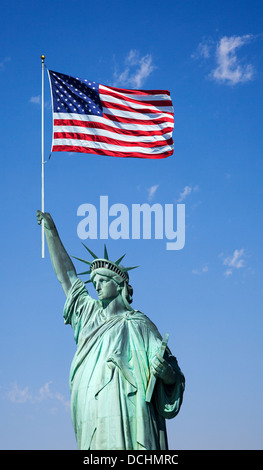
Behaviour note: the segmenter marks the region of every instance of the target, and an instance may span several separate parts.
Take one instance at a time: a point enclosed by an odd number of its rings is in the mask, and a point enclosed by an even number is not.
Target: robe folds
[[[147,316],[138,311],[133,311],[106,317],[99,301],[91,298],[83,282],[78,278],[69,291],[64,310],[64,322],[72,326],[77,347],[70,370],[71,414],[78,447],[82,450],[159,450],[168,448],[166,432],[165,419],[173,418],[178,412],[181,406],[184,389],[184,377],[175,358],[167,347],[164,357],[176,372],[177,382],[173,385],[165,385],[162,380],[157,379],[151,403],[145,403],[146,391],[150,376],[150,366],[161,345],[162,338],[156,327]]]

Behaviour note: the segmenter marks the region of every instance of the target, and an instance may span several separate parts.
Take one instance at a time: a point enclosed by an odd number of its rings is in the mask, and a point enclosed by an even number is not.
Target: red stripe
[[[144,95],[146,96],[151,95],[166,94],[170,96],[170,92],[167,90],[142,90],[126,89],[122,89],[114,87],[107,87],[108,88],[111,90],[112,90],[116,91],[120,93],[124,93],[134,95],[132,94],[139,95]],[[107,86],[102,84],[102,85],[106,87]]]
[[[141,114],[164,114],[168,115],[173,116],[173,113],[171,112],[164,111],[152,109],[144,108],[137,109],[139,108],[134,108],[131,106],[126,106],[122,104],[114,103],[101,100],[101,103],[104,107],[112,109],[116,109],[124,111],[136,113]]]
[[[123,147],[127,146],[132,147],[143,147],[147,148],[162,147],[168,145],[173,145],[173,139],[171,138],[167,140],[158,141],[149,143],[143,142],[135,142],[121,141],[111,138],[104,136],[90,135],[78,133],[62,132],[54,132],[54,139],[73,139],[100,142],[116,145]]]
[[[101,96],[102,95],[108,95],[118,98],[116,99],[126,100],[124,101],[140,104],[152,105],[157,106],[172,106],[172,101],[170,100],[139,100],[133,99],[124,95],[122,95],[115,93],[112,91],[104,90],[104,89],[100,91]]]
[[[139,128],[140,124],[147,125],[156,125],[169,122],[174,123],[174,119],[172,117],[154,118],[150,119],[152,120],[142,120],[131,118],[124,118],[122,117],[104,113],[103,117],[112,121],[123,123],[137,124]]]
[[[101,129],[113,132],[117,134],[124,135],[148,136],[163,135],[174,130],[172,127],[167,127],[161,130],[150,131],[136,130],[131,130],[112,127],[104,124],[88,121],[70,120],[54,119],[54,126],[74,126],[88,128],[94,128]]]
[[[127,158],[133,158],[156,159],[160,159],[165,158],[173,154],[173,150],[165,152],[158,154],[145,154],[137,152],[131,153],[123,152],[115,151],[117,152],[107,150],[97,149],[92,149],[84,147],[76,146],[58,146],[54,145],[52,149],[53,152],[58,151],[72,152],[83,153],[87,153],[91,154],[109,156]]]

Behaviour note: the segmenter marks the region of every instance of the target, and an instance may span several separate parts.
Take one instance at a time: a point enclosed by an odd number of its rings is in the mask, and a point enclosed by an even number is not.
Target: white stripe
[[[172,150],[174,145],[170,145],[160,147],[148,148],[138,146],[132,147],[124,147],[120,145],[116,145],[99,142],[95,142],[75,139],[54,139],[53,144],[55,146],[71,146],[91,148],[107,150],[112,151],[118,151],[130,153],[135,152],[143,153],[148,154],[157,154]]]
[[[127,111],[123,111],[115,109],[107,108],[103,107],[103,113],[107,115],[119,116],[120,117],[139,120],[149,120],[154,121],[155,119],[159,119],[163,118],[167,119],[167,117],[173,118],[171,117],[173,116],[163,113],[156,113],[152,114],[152,113],[147,114],[143,114],[139,112],[138,113],[134,112]]]
[[[131,130],[131,131],[135,130],[148,131],[157,131],[167,128],[165,127],[173,128],[175,123],[171,122],[166,122],[158,124],[149,125],[143,124],[122,123],[110,120],[106,117],[90,115],[85,115],[74,113],[54,113],[54,119],[59,120],[72,120],[84,122],[96,122],[122,130],[123,129]]]
[[[169,140],[172,136],[172,132],[167,133],[162,135],[139,136],[133,135],[126,135],[120,134],[102,129],[92,128],[88,128],[77,126],[66,126],[54,126],[54,132],[67,132],[81,134],[102,136],[112,138],[116,140],[124,141],[129,142],[141,142],[146,143],[162,141]]]
[[[173,113],[173,107],[171,106],[155,106],[151,104],[144,104],[129,102],[119,98],[114,97],[110,95],[107,95],[101,94],[100,97],[102,101],[107,101],[107,102],[119,104],[130,107],[130,108],[135,110],[138,109],[138,110],[143,109],[147,109],[155,111],[160,111]]]
[[[100,84],[99,86],[99,90],[100,92],[104,90],[106,94],[108,90],[109,94],[110,93],[112,92],[119,95],[125,99],[125,97],[133,99],[140,101],[153,101],[168,100],[172,101],[170,95],[164,94],[166,93],[160,94],[137,95],[132,93],[130,94],[124,92],[120,92],[112,89]],[[147,90],[144,91],[147,92]]]

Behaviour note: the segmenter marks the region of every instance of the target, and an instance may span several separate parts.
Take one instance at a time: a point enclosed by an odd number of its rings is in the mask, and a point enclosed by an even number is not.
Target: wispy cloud
[[[203,41],[198,44],[196,51],[191,54],[191,58],[194,59],[207,59],[211,56],[211,52],[213,45],[213,41],[209,39],[204,39]]]
[[[116,69],[114,73],[114,86],[129,86],[133,88],[140,88],[151,73],[154,69],[153,60],[151,55],[149,54],[141,57],[139,51],[132,49],[128,54],[125,59],[124,63],[124,67],[121,72],[116,65]]]
[[[227,278],[228,277],[232,275],[234,269],[238,269],[243,268],[245,264],[244,257],[245,252],[244,248],[240,249],[241,250],[236,249],[231,256],[226,257],[223,261],[223,265],[227,266],[227,269],[224,274]]]
[[[251,81],[254,77],[255,73],[255,69],[253,65],[249,63],[244,63],[244,59],[237,54],[239,49],[243,46],[250,43],[257,36],[250,34],[239,36],[223,36],[217,43],[210,39],[208,40],[204,39],[198,46],[196,51],[190,57],[194,59],[213,59],[215,62],[215,66],[209,74],[208,77],[219,84],[234,85]]]
[[[192,189],[193,188],[189,186],[185,186],[184,190],[181,192],[178,200],[178,203],[182,202],[190,193],[191,195]]]
[[[217,66],[211,73],[211,77],[220,83],[224,83],[232,85],[249,81],[253,79],[254,73],[254,67],[250,64],[242,64],[236,53],[238,48],[250,42],[253,36],[251,35],[235,36],[229,37],[225,36],[218,42],[216,49],[216,56]]]
[[[47,399],[56,400],[60,402],[64,406],[67,411],[70,406],[69,400],[66,400],[64,396],[59,392],[52,392],[50,388],[51,382],[46,382],[39,390],[36,394],[30,392],[29,387],[27,386],[23,388],[19,387],[15,382],[11,389],[6,392],[6,396],[11,402],[16,403],[24,403],[28,402],[33,404],[34,403],[38,403],[43,401]]]
[[[35,104],[40,105],[41,100],[41,96],[39,95],[35,96],[32,96],[29,101],[31,103]]]
[[[183,202],[186,198],[188,196],[194,191],[196,191],[200,188],[197,185],[193,187],[191,186],[185,186],[183,190],[180,194],[178,200],[175,202],[179,203]]]
[[[209,268],[207,264],[202,267],[203,268],[198,269],[194,269],[192,270],[192,274],[199,275],[203,274],[209,271]]]
[[[31,96],[29,100],[29,104],[30,103],[34,105],[41,106],[41,95],[37,95],[35,96]],[[48,109],[51,109],[51,101],[49,100],[44,102],[44,107]]]
[[[148,199],[150,202],[153,198],[159,186],[160,185],[155,185],[151,186],[151,187],[147,189],[148,193]]]
[[[6,57],[1,61],[0,62],[0,72],[5,70],[6,66],[6,65],[11,59],[10,57]]]

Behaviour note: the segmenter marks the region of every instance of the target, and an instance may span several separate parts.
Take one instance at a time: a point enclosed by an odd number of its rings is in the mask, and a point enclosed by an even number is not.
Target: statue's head
[[[106,246],[104,246],[104,258],[99,258],[87,247],[83,244],[84,246],[95,259],[91,262],[79,258],[75,258],[90,265],[90,269],[79,275],[90,274],[90,279],[85,283],[92,282],[98,294],[99,301],[112,300],[120,294],[126,307],[130,309],[132,308],[128,305],[132,303],[132,297],[133,291],[132,287],[129,283],[129,277],[128,272],[138,266],[130,267],[125,267],[120,264],[125,255],[124,255],[115,262],[109,260]]]

